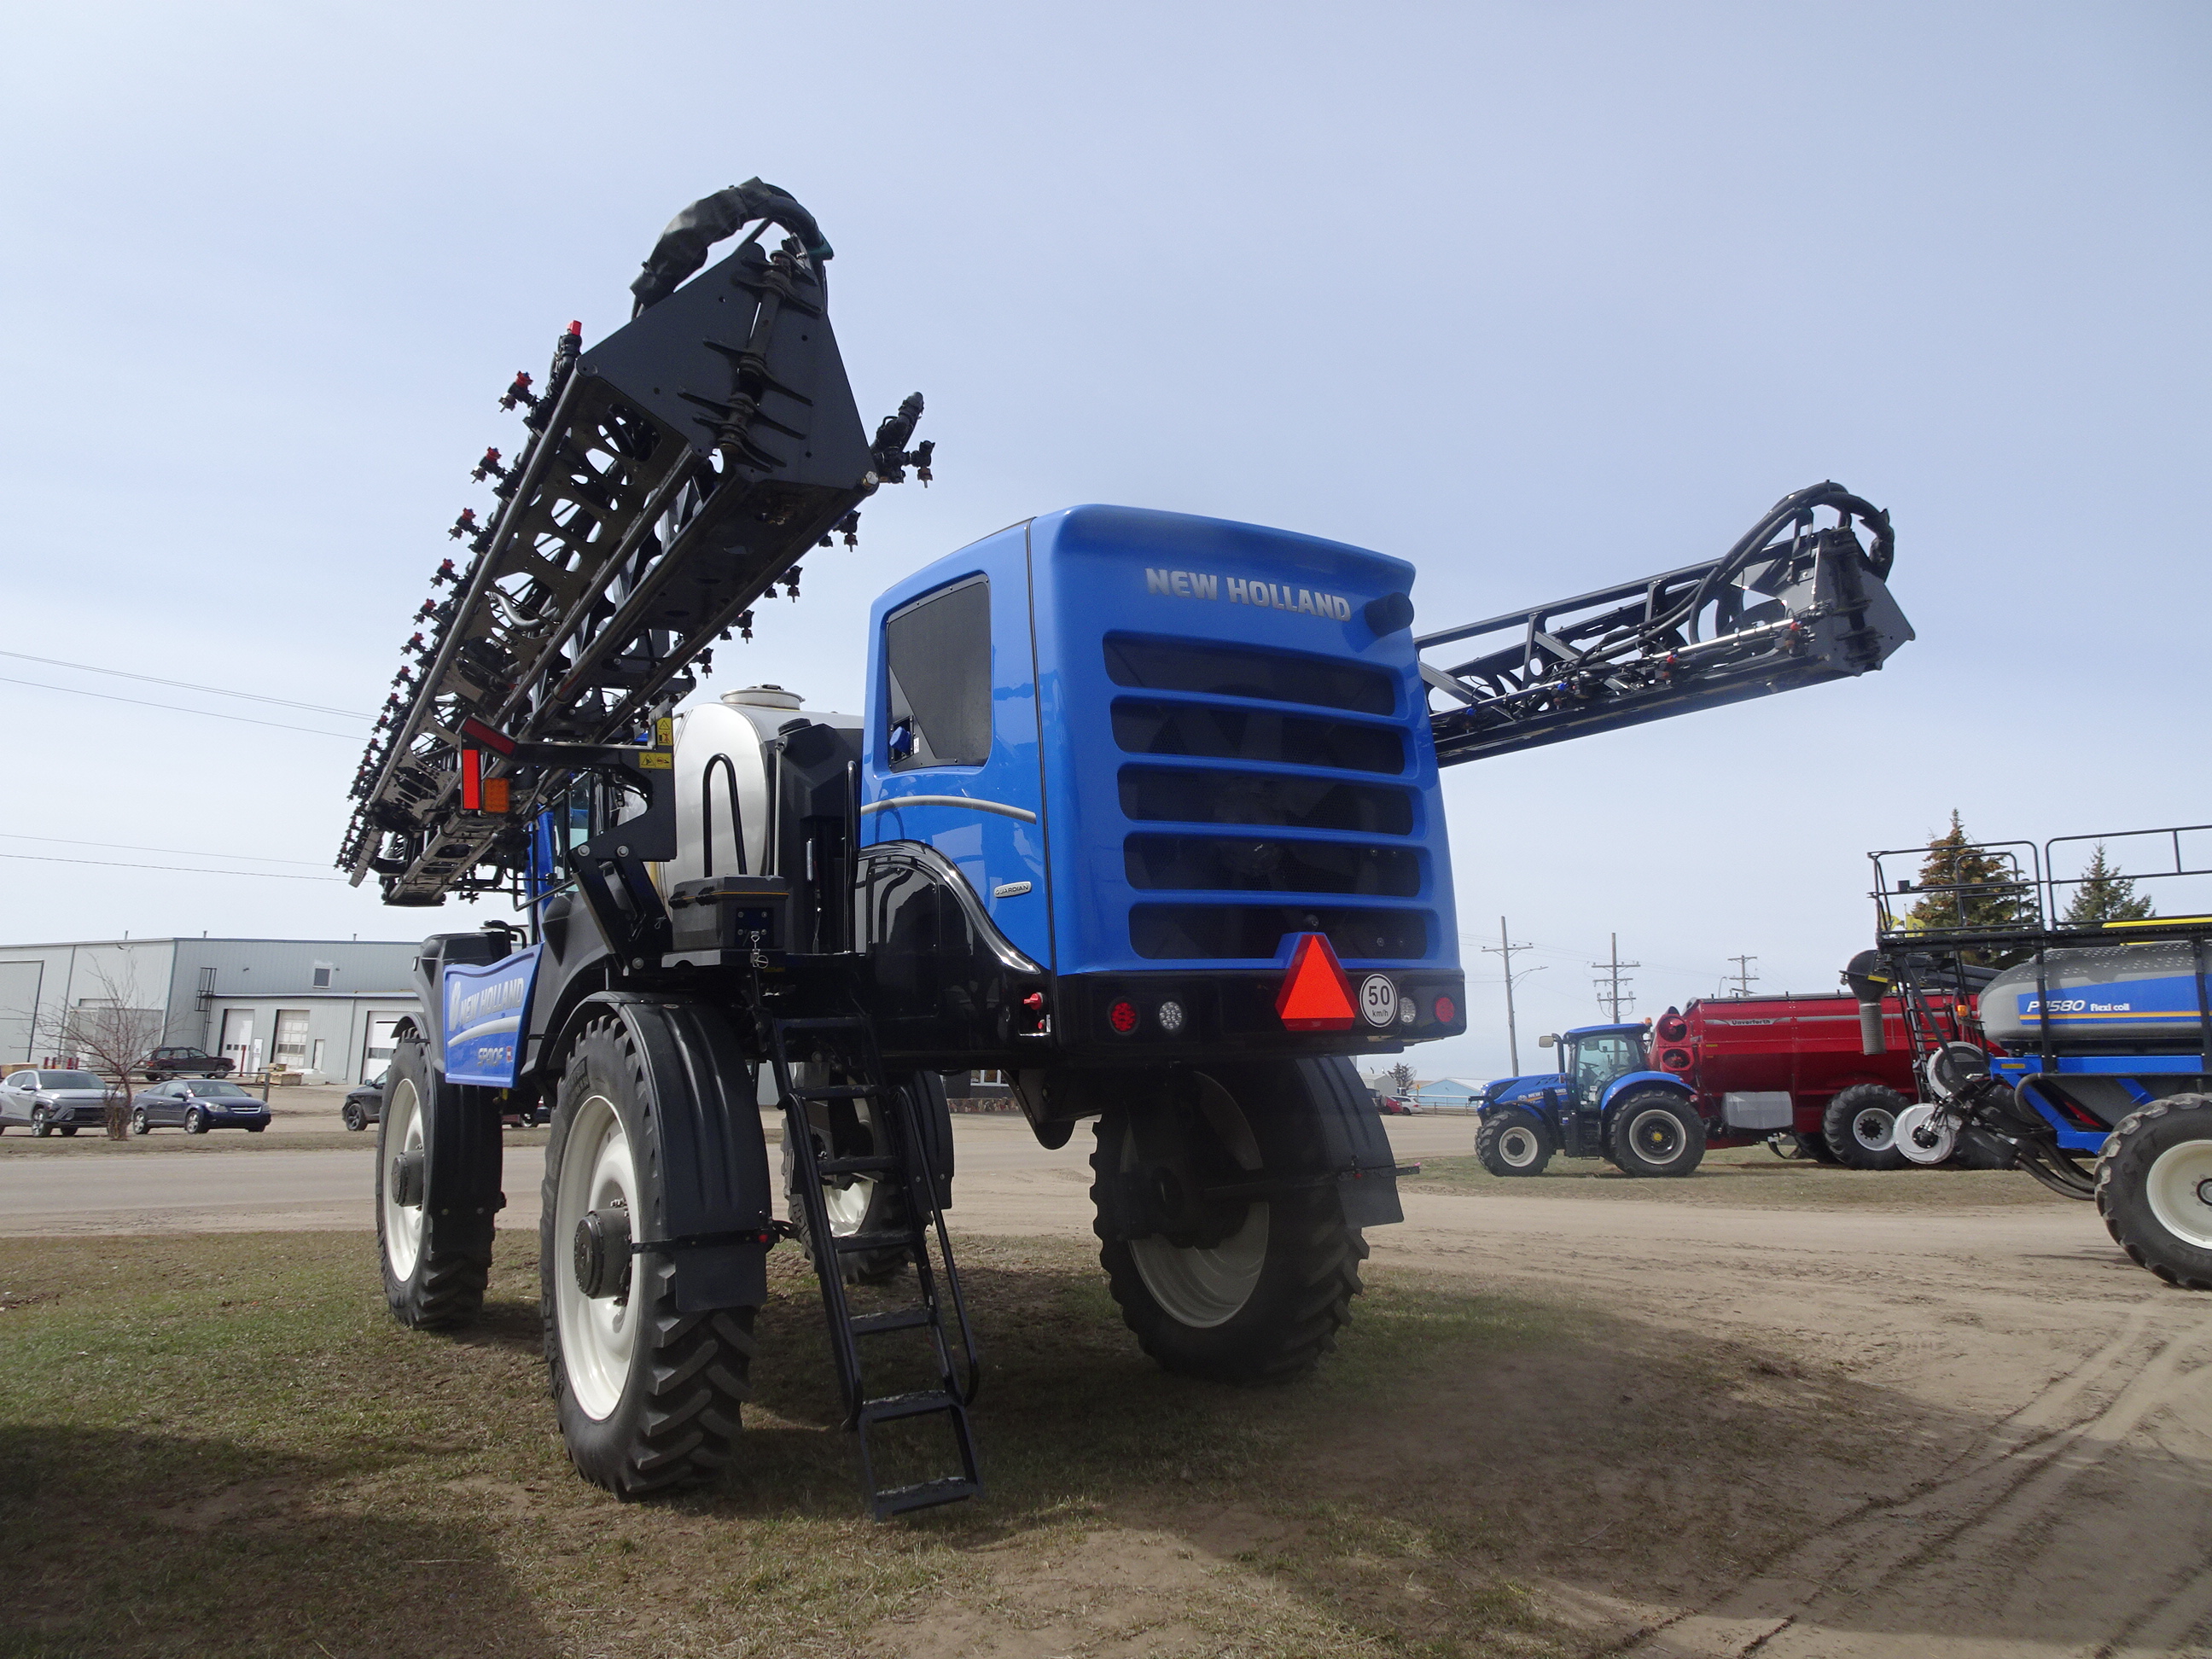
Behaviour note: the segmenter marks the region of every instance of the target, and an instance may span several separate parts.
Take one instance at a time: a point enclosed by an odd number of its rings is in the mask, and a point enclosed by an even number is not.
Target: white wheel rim
[[[1680,1160],[1690,1144],[1679,1120],[1672,1113],[1654,1107],[1636,1114],[1628,1126],[1628,1144],[1644,1161],[1656,1166],[1663,1166]]]
[[[2208,1204],[2200,1191],[2212,1191],[2203,1184],[2212,1181],[2212,1139],[2187,1140],[2166,1150],[2154,1161],[2146,1181],[2146,1194],[2154,1218],[2172,1236],[2194,1248],[2212,1251],[2212,1204]]]
[[[592,1210],[627,1209],[638,1226],[637,1181],[630,1142],[613,1103],[603,1096],[592,1095],[579,1104],[566,1139],[557,1180],[553,1247],[557,1255],[556,1312],[564,1375],[579,1407],[593,1420],[605,1420],[618,1406],[629,1378],[640,1321],[629,1296],[587,1297],[576,1276],[573,1243],[581,1218]]]
[[[419,1258],[423,1225],[423,1206],[399,1205],[394,1188],[392,1164],[398,1154],[421,1153],[425,1140],[419,1098],[412,1079],[402,1079],[395,1083],[380,1158],[383,1158],[383,1204],[386,1255],[393,1277],[403,1283],[412,1279]]]
[[[1926,1102],[1912,1105],[1894,1117],[1892,1142],[1908,1161],[1923,1165],[1936,1165],[1947,1160],[1955,1149],[1956,1133],[1948,1119],[1934,1122],[1937,1109]]]
[[[1853,1115],[1850,1128],[1854,1140],[1865,1150],[1877,1152],[1890,1150],[1895,1142],[1896,1117],[1886,1109],[1868,1106]]]
[[[1129,1250],[1141,1280],[1162,1310],[1180,1324],[1196,1329],[1215,1328],[1233,1318],[1248,1304],[1261,1279],[1267,1252],[1269,1205],[1255,1201],[1249,1205],[1243,1225],[1218,1245],[1181,1247],[1159,1236],[1130,1241]],[[1201,1098],[1202,1110],[1242,1170],[1256,1173],[1263,1168],[1259,1149],[1248,1121],[1226,1091],[1207,1079]],[[1138,1156],[1134,1135],[1124,1134],[1121,1165],[1125,1172],[1135,1169]]]
[[[878,1186],[875,1177],[862,1176],[823,1181],[820,1188],[833,1237],[850,1237],[862,1230]],[[854,1103],[858,1120],[868,1131],[870,1155],[884,1152],[883,1137],[878,1133],[871,1106],[865,1101]],[[829,1068],[809,1062],[796,1068],[794,1079],[802,1088],[826,1085],[831,1081]],[[830,1142],[827,1122],[813,1123],[810,1109],[810,1126],[814,1136],[817,1157],[824,1159],[839,1155]]]
[[[1535,1161],[1540,1149],[1535,1134],[1524,1126],[1513,1126],[1504,1131],[1498,1138],[1498,1146],[1500,1160],[1514,1169],[1526,1168]]]

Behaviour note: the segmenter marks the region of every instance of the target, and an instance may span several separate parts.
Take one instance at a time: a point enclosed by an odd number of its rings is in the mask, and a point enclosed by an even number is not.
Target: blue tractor
[[[866,436],[827,316],[827,241],[799,203],[756,179],[687,209],[647,258],[633,320],[588,349],[572,324],[542,386],[520,375],[501,402],[526,410],[521,453],[478,464],[499,505],[453,526],[471,557],[443,566],[364,759],[340,863],[397,906],[507,896],[520,921],[426,939],[417,963],[422,1011],[396,1049],[382,1098],[374,1194],[386,1298],[404,1323],[450,1328],[478,1316],[501,1205],[501,1116],[550,1109],[538,1255],[551,1397],[578,1473],[627,1496],[709,1477],[732,1462],[769,1249],[791,1239],[810,1257],[865,1487],[878,1516],[965,1498],[981,1488],[966,1412],[980,1373],[944,1218],[955,1177],[946,1079],[999,1072],[1046,1146],[1094,1125],[1090,1203],[1108,1285],[1142,1348],[1170,1371],[1234,1383],[1270,1382],[1313,1366],[1348,1319],[1368,1228],[1400,1219],[1394,1158],[1352,1061],[1467,1030],[1439,767],[1876,669],[1911,633],[1887,592],[1887,516],[1830,483],[1786,496],[1722,558],[1419,638],[1404,560],[1285,531],[1127,507],[1083,507],[1034,517],[974,542],[884,592],[869,615],[865,708],[834,713],[773,685],[695,699],[715,650],[756,628],[755,605],[857,532],[860,506],[884,484],[931,474],[917,395]],[[1696,1123],[1638,1108],[1617,1140],[1644,1167],[1694,1161]],[[950,1444],[930,1478],[878,1481],[872,1431],[896,1424]],[[880,1359],[915,1346],[930,1384],[886,1391]],[[781,1113],[781,1180],[772,1174],[761,1109]],[[705,270],[708,246],[750,226],[733,254]],[[907,1286],[888,1307],[848,1287]],[[1555,1121],[1592,1148],[1577,1106]]]
[[[1606,1158],[1630,1176],[1687,1176],[1697,1169],[1705,1152],[1705,1130],[1690,1089],[1677,1076],[1649,1068],[1645,1024],[1591,1025],[1540,1038],[1540,1046],[1557,1050],[1562,1062],[1558,1071],[1496,1080],[1486,1085],[1478,1105],[1477,1154],[1486,1169],[1499,1176],[1540,1176],[1553,1156]]]

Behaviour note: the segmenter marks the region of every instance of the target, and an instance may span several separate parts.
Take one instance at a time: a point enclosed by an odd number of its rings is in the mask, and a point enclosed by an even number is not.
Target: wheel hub
[[[2212,1250],[2212,1139],[2191,1139],[2166,1148],[2154,1161],[2145,1180],[2145,1194],[2153,1214],[2159,1224],[2179,1240],[2198,1249]]]

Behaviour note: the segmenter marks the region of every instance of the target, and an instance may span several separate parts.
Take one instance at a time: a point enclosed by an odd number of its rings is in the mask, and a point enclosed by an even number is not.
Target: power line
[[[1634,994],[1623,991],[1624,977],[1623,969],[1641,967],[1638,962],[1622,963],[1618,955],[1618,934],[1610,934],[1610,962],[1593,962],[1589,966],[1607,970],[1606,977],[1594,981],[1600,1003],[1609,1005],[1611,1023],[1620,1024],[1623,1004],[1633,1003]]]
[[[356,734],[333,733],[314,728],[303,728],[284,723],[274,722],[128,697],[88,690],[0,677],[0,684],[10,684],[63,692],[168,711],[330,737],[353,743],[360,740]]]
[[[1737,964],[1737,973],[1733,975],[1739,982],[1738,994],[1748,995],[1751,983],[1762,976],[1748,972],[1748,963],[1759,959],[1754,955],[1740,955],[1726,958]]]
[[[321,712],[351,719],[368,720],[373,717],[353,710],[338,708],[225,689],[182,682],[102,666],[49,659],[16,652],[0,650],[0,656],[80,671],[102,673],[117,677],[313,712]]]
[[[319,868],[330,867],[327,860],[301,860],[257,855],[210,852],[203,849],[177,849],[126,843],[113,843],[58,837],[27,835],[18,832],[0,832],[0,838],[30,840],[45,843],[144,851],[191,856],[234,860],[237,861],[291,864]]]
[[[0,858],[28,861],[58,862],[72,865],[167,871],[185,873],[241,876],[264,879],[342,882],[344,878],[340,877],[313,877],[279,872],[226,870],[161,866],[125,861],[95,860],[0,852]]]

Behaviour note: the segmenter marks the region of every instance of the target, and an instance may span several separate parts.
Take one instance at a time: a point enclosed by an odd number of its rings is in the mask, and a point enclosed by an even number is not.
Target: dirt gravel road
[[[1704,1545],[1642,1543],[1632,1555],[1573,1539],[1535,1552],[1528,1588],[1550,1614],[1581,1629],[1591,1651],[1663,1659],[1995,1659],[1996,1656],[2212,1655],[2212,1298],[2165,1289],[2124,1260],[2087,1206],[2034,1198],[2001,1176],[1954,1189],[2007,1200],[1941,1208],[1942,1171],[1870,1176],[1757,1168],[1666,1199],[1643,1182],[1592,1183],[1587,1165],[1535,1182],[1407,1192],[1405,1224],[1374,1231],[1370,1275],[1439,1276],[1480,1291],[1577,1304],[1675,1340],[1720,1339],[1756,1352],[1773,1388],[1840,1388],[1886,1403],[1865,1432],[1866,1466],[1850,1492],[1809,1490],[1818,1477],[1762,1465],[1735,1507],[1742,1566],[1717,1571]],[[0,1234],[368,1227],[370,1146],[85,1159],[61,1154],[0,1158]],[[962,1118],[957,1224],[968,1234],[1088,1236],[1087,1133],[1057,1153],[1036,1147],[1017,1119]],[[1606,1478],[1607,1409],[1633,1415],[1638,1434],[1680,1421],[1686,1457],[1724,1456],[1727,1401],[1689,1389],[1600,1401],[1559,1480],[1596,1486]],[[1391,1122],[1402,1158],[1464,1154],[1470,1126],[1453,1118]],[[539,1150],[510,1147],[504,1227],[535,1227]],[[1518,1384],[1469,1379],[1495,1392],[1495,1416],[1537,1423],[1552,1409],[1541,1367]],[[1474,1454],[1441,1443],[1418,1453],[1436,1462]],[[1799,1516],[1759,1544],[1763,1517]]]

